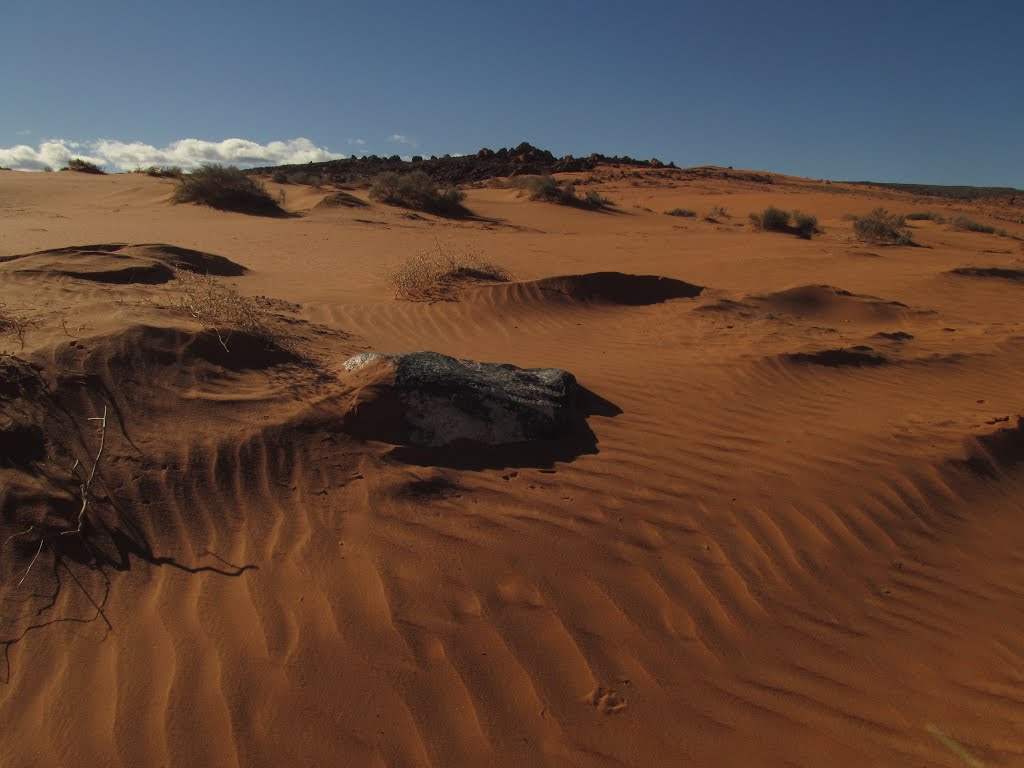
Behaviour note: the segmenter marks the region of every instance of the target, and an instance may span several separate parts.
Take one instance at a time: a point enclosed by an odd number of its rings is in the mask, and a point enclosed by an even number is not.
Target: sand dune
[[[169,204],[170,182],[140,176],[2,175],[0,266],[5,324],[0,349],[0,640],[0,762],[14,766],[927,765],[965,765],[953,746],[988,766],[1023,762],[1024,562],[1019,551],[1024,493],[1021,285],[1024,228],[994,204],[981,211],[897,193],[754,175],[674,181],[655,170],[626,178],[604,168],[596,188],[620,204],[614,216],[529,201],[510,189],[470,189],[466,203],[479,219],[449,220],[374,203],[273,220]],[[539,445],[426,451],[354,435],[345,420],[360,386],[341,366],[355,353],[416,351],[571,371],[585,390],[578,419],[563,438]],[[467,286],[456,302],[397,302],[382,276],[405,256],[440,239],[481,249],[516,275],[514,282]],[[913,223],[920,248],[866,246],[842,217],[877,207],[1000,216],[1009,236],[954,232],[929,221]],[[204,275],[255,300],[270,336],[210,327],[181,308],[177,270]],[[745,214],[772,204],[817,213],[824,232],[812,240],[750,230]],[[288,185],[286,208],[309,211],[329,192]],[[677,206],[728,211],[718,223],[662,215]]]

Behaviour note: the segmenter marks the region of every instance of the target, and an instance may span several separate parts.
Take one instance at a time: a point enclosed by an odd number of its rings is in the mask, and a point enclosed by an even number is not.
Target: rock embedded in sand
[[[425,447],[442,447],[458,441],[467,441],[487,445],[501,445],[555,437],[567,427],[578,387],[575,377],[566,371],[551,368],[523,369],[509,364],[485,363],[454,358],[433,351],[390,355],[364,353],[347,360],[343,366],[352,375],[355,388],[345,419],[346,430],[366,439]]]

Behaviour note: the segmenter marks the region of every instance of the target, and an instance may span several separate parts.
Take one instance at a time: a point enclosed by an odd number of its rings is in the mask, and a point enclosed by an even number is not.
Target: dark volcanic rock
[[[344,422],[346,430],[360,437],[399,444],[436,448],[462,440],[491,446],[554,438],[566,429],[578,387],[575,377],[566,371],[555,369],[522,369],[512,365],[462,360],[432,352],[415,352],[395,355],[365,353],[349,359],[344,366],[352,375],[355,388]]]

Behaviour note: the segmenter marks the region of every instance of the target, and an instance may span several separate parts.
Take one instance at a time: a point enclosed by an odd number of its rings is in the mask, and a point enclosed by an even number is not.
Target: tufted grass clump
[[[449,241],[435,241],[433,248],[423,248],[386,273],[385,277],[397,299],[409,301],[451,301],[457,299],[460,288],[467,283],[498,282],[509,282],[514,276],[506,269],[486,259],[480,250],[470,247],[458,249]]]
[[[176,203],[194,203],[211,207],[220,210],[267,216],[284,216],[284,212],[258,180],[244,173],[236,167],[212,163],[205,163],[179,179],[179,186],[171,200]]]
[[[1006,231],[993,226],[984,224],[968,218],[964,216],[957,216],[950,220],[951,227],[955,230],[991,234],[995,234],[1003,236],[1007,235]]]
[[[880,207],[865,215],[853,217],[853,229],[858,238],[866,242],[882,245],[896,245],[900,246],[913,244],[910,231],[906,229],[905,216],[889,213],[884,209]]]
[[[910,221],[916,221],[929,220],[940,224],[945,223],[946,219],[940,214],[929,211],[924,212],[915,212],[909,213],[904,216],[905,220]]]
[[[750,213],[751,224],[758,230],[780,232],[795,234],[804,239],[811,239],[813,235],[819,232],[817,218],[813,215],[798,211],[788,212],[770,205],[760,213]]]
[[[680,208],[675,208],[665,212],[666,215],[683,218],[694,218],[697,214],[695,210]]]

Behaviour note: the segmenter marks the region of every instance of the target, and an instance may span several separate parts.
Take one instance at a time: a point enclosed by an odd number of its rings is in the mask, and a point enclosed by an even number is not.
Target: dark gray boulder
[[[350,376],[353,392],[345,415],[345,427],[352,433],[367,439],[425,447],[442,447],[460,440],[486,445],[502,445],[556,437],[566,429],[578,388],[575,376],[560,369],[523,369],[512,365],[462,360],[431,351],[391,355],[365,353],[349,359],[344,365]]]

